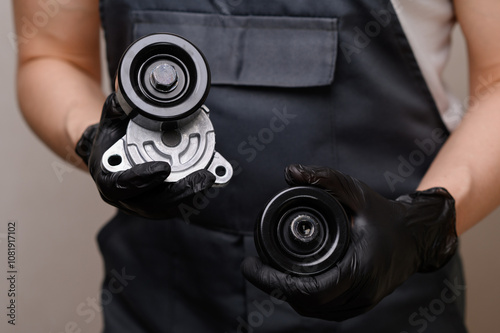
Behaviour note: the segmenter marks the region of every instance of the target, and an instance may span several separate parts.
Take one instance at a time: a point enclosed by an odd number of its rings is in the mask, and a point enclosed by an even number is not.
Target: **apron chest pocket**
[[[232,16],[212,14],[158,11],[134,11],[132,15],[134,23],[134,39],[153,33],[167,32],[177,34],[188,39],[202,51],[210,65],[212,85],[231,85],[271,87],[309,87],[330,85],[333,81],[337,54],[338,34],[336,18],[287,17],[267,16]]]

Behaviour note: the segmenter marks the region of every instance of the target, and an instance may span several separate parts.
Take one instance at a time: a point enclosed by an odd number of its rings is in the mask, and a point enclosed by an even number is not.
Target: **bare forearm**
[[[98,122],[104,98],[99,82],[72,64],[63,60],[53,58],[44,57],[33,59],[21,65],[18,74],[18,98],[24,116],[31,127],[40,138],[56,153],[69,162],[76,164],[79,160],[73,151],[76,143],[87,126]]]
[[[37,33],[29,38],[24,38],[24,26],[27,18],[35,17],[42,10],[40,1],[24,0],[13,0],[16,31],[20,37],[18,47],[18,99],[23,114],[29,124],[38,136],[54,151],[69,162],[80,164],[74,152],[75,144],[87,125],[98,122],[101,108],[104,99],[100,87],[99,32],[100,21],[98,8],[99,0],[76,0],[54,3],[58,10]]]
[[[457,232],[461,234],[479,222],[500,204],[500,149],[497,148],[500,141],[500,131],[498,127],[500,123],[500,84],[491,84],[485,94],[473,108],[469,110],[462,123],[451,136],[438,155],[420,184],[419,189],[424,189],[436,186],[446,187],[456,200],[457,218]]]
[[[497,145],[500,140],[500,83],[500,45],[492,42],[500,31],[500,22],[498,18],[500,7],[498,0],[454,0],[455,12],[467,42],[469,63],[469,77],[470,95],[475,102],[469,109],[460,126],[456,129],[442,149],[426,174],[419,187],[423,189],[435,186],[441,186],[447,188],[456,200],[457,218],[457,232],[461,234],[476,224],[500,204],[500,150]]]

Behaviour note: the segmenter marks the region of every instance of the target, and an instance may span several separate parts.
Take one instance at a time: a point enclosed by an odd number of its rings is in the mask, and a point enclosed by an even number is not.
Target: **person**
[[[103,288],[111,293],[116,272],[136,277],[103,306],[106,332],[353,332],[464,332],[464,287],[460,259],[456,253],[457,237],[476,224],[500,203],[500,153],[494,144],[500,135],[496,128],[499,102],[500,44],[491,42],[500,28],[497,0],[353,1],[219,1],[51,0],[38,2],[18,0],[14,2],[19,52],[18,88],[21,111],[36,134],[63,159],[76,148],[89,170],[104,200],[120,208],[116,216],[100,231],[98,238],[106,269]],[[122,52],[137,38],[155,32],[171,32],[185,37],[197,45],[206,56],[212,72],[212,87],[207,102],[217,134],[217,150],[234,164],[235,175],[226,189],[211,189],[212,177],[202,171],[174,185],[163,182],[170,172],[169,164],[152,162],[112,176],[100,168],[100,155],[123,133],[127,120],[112,94],[105,100],[100,87],[99,38],[100,22],[105,33],[109,74],[113,78]],[[268,199],[285,186],[282,169],[286,166],[285,177],[289,185],[313,185],[326,189],[345,206],[351,217],[351,239],[348,251],[335,267],[314,277],[297,277],[277,271],[256,259],[252,230],[258,214]],[[457,18],[468,42],[471,101],[462,120],[439,77],[449,51],[450,31]],[[40,10],[54,15],[34,35],[22,35]]]

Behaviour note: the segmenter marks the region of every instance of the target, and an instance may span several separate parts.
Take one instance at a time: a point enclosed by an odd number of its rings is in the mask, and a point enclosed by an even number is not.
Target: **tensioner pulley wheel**
[[[301,186],[289,188],[281,192],[269,201],[256,225],[255,236],[255,241],[258,252],[263,261],[279,270],[296,275],[314,275],[322,272],[335,264],[344,254],[349,242],[349,221],[346,213],[338,201],[324,190],[314,187]]]
[[[136,41],[126,50],[121,59],[117,73],[116,82],[116,92],[119,104],[132,119],[142,126],[156,131],[167,123],[185,120],[198,111],[208,95],[210,84],[210,74],[208,65],[202,53],[191,43],[178,35],[161,33],[149,35]]]

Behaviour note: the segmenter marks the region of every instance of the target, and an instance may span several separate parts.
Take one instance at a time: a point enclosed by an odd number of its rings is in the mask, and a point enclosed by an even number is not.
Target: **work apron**
[[[278,293],[271,297],[250,285],[240,273],[240,265],[245,256],[256,255],[252,231],[258,214],[272,196],[285,187],[283,168],[292,163],[328,166],[360,179],[389,199],[414,191],[448,134],[390,1],[384,0],[315,1],[295,0],[215,0],[211,1],[101,0],[101,12],[106,41],[110,76],[114,77],[121,54],[132,41],[149,33],[166,32],[178,34],[192,41],[205,55],[211,68],[212,86],[207,102],[216,133],[216,149],[233,164],[235,173],[227,187],[208,191],[176,207],[177,218],[161,221],[143,219],[120,212],[99,232],[98,240],[105,263],[106,275],[103,285],[102,300],[106,332],[395,332],[466,332],[463,322],[464,290],[460,259],[456,255],[442,270],[427,274],[416,274],[367,314],[339,323],[307,318],[296,314]]]

